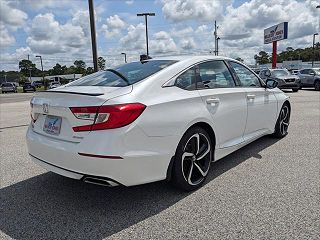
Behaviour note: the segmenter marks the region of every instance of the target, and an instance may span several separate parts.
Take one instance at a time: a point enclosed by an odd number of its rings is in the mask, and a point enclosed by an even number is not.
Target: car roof
[[[234,60],[234,59],[226,57],[221,56],[205,55],[174,55],[170,56],[166,56],[156,57],[148,60],[173,60],[177,61],[192,60],[196,61],[209,60]]]

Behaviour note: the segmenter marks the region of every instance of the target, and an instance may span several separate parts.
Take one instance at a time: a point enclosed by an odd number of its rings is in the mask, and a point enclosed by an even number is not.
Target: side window
[[[266,71],[264,70],[262,70],[259,75],[260,77],[264,79],[265,77],[266,79],[266,74],[265,76]]]
[[[243,87],[261,87],[261,84],[258,78],[248,69],[242,65],[239,64],[234,62],[230,62],[230,64],[233,68],[239,79]]]
[[[176,79],[175,86],[176,86],[183,89],[190,90],[194,90],[196,87],[196,81],[195,72],[194,68],[192,68],[179,75]]]
[[[199,88],[223,88],[234,87],[235,85],[233,78],[229,70],[223,61],[210,61],[212,62],[207,62],[199,64],[199,77],[200,75],[199,84]]]

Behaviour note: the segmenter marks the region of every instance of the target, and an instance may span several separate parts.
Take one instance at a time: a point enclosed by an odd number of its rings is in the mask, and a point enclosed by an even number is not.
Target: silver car
[[[260,71],[259,76],[265,81],[269,79],[274,80],[278,82],[278,88],[281,89],[292,89],[293,92],[297,92],[300,88],[300,80],[298,76],[296,75],[291,74],[287,69],[266,69]]]
[[[1,85],[2,93],[13,92],[15,92],[16,94],[17,90],[17,89],[14,83],[4,83]]]
[[[314,90],[320,91],[320,68],[307,68],[303,69],[298,72],[298,76],[300,77],[301,81],[301,87],[313,87],[316,89]]]

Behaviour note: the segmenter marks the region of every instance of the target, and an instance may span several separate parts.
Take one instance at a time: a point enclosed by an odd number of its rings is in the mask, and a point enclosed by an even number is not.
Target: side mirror
[[[271,89],[276,88],[278,86],[278,82],[277,81],[272,79],[268,79],[266,82],[266,88]]]
[[[268,70],[265,72],[265,76],[270,77],[271,76],[271,72],[272,71]]]

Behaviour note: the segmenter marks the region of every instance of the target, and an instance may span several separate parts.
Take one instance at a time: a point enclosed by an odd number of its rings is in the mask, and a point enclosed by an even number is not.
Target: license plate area
[[[62,119],[61,117],[48,115],[47,114],[43,128],[43,131],[49,134],[55,135],[59,135],[61,127]]]

